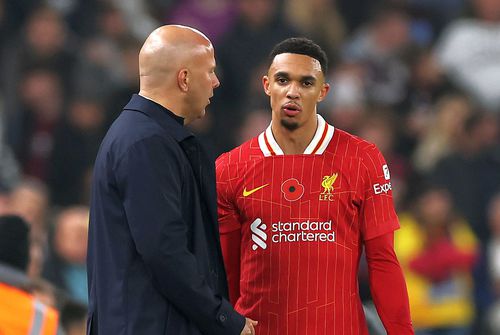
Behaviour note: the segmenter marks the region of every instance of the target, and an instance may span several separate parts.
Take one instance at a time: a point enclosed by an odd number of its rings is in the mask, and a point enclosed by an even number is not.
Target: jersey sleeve
[[[232,194],[230,170],[227,164],[227,154],[224,154],[216,160],[216,166],[217,192],[218,218],[221,245],[228,283],[230,301],[234,306],[239,296],[240,264],[241,234],[241,226],[236,208],[233,204],[232,198]]]
[[[371,144],[365,148],[361,157],[362,171],[362,181],[360,184],[360,190],[362,201],[360,217],[361,221],[361,231],[364,240],[368,240],[395,230],[399,228],[398,218],[394,208],[391,182],[389,168],[384,158],[375,145]]]
[[[404,276],[394,250],[394,234],[391,232],[372,239],[366,242],[365,247],[366,255],[369,271],[369,281],[371,294],[380,318],[383,323],[388,335],[413,335],[414,331],[412,325],[410,314],[408,295]]]
[[[231,181],[232,180],[231,171],[227,163],[228,159],[227,154],[224,154],[218,158],[216,162],[217,198],[217,205],[219,228],[220,234],[228,233],[240,229],[241,225],[239,222],[237,211],[233,203],[233,195]]]

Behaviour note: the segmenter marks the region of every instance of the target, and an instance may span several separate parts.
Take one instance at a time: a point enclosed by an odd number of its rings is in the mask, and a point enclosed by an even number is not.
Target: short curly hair
[[[276,56],[280,54],[287,53],[299,54],[304,55],[311,57],[315,59],[320,63],[322,71],[325,76],[327,75],[328,67],[328,59],[325,53],[321,47],[311,40],[307,38],[303,37],[293,37],[284,40],[277,44],[272,50],[269,55],[269,63],[271,64]]]

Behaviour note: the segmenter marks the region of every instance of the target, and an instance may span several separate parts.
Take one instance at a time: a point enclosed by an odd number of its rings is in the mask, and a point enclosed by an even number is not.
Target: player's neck
[[[285,155],[303,154],[305,150],[312,140],[315,134],[317,127],[317,120],[314,120],[314,122],[307,123],[294,130],[290,130],[285,127],[278,122],[273,122],[271,129],[274,137],[279,146],[282,150]]]

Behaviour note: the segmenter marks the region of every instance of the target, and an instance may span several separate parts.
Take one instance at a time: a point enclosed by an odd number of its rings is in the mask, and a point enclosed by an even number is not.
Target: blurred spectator
[[[450,335],[467,334],[474,317],[474,306],[472,296],[473,287],[472,280],[472,269],[476,256],[477,240],[465,221],[456,215],[450,196],[444,189],[430,187],[418,196],[414,210],[400,215],[401,229],[396,232],[395,245],[397,254],[404,271],[408,288],[413,324],[417,335]]]
[[[323,47],[331,64],[339,58],[339,50],[345,36],[346,30],[343,20],[338,11],[336,5],[336,1],[326,0],[312,0],[308,1],[296,0],[289,0],[285,2],[285,13],[288,21],[294,28],[307,36]]]
[[[65,20],[67,25],[71,31],[75,33],[80,37],[87,37],[96,33],[96,23],[97,13],[103,3],[108,1],[98,0],[87,0],[83,1],[73,0],[45,0],[46,3],[52,8],[58,11]]]
[[[51,193],[51,201],[53,205],[65,206],[69,205],[89,203],[85,197],[87,190],[90,186],[85,184],[87,176],[90,172],[106,128],[106,116],[102,106],[98,101],[82,98],[76,98],[70,103],[67,117],[65,121],[57,131],[55,136],[53,153],[51,159],[49,184]]]
[[[27,77],[26,72],[34,73],[33,69],[44,69],[58,77],[57,81],[61,83],[61,87],[57,88],[65,93],[71,88],[75,58],[74,50],[68,37],[69,33],[60,15],[57,11],[46,6],[33,9],[24,28],[20,33],[12,34],[6,45],[1,67],[2,83],[9,83],[4,86],[5,107],[9,129],[9,140],[15,150],[21,138],[19,134],[23,115],[18,97],[24,93],[17,92],[22,80]]]
[[[4,127],[5,127],[3,111],[0,106],[0,208],[1,208],[2,199],[2,195],[11,189],[19,182],[20,178],[20,173],[18,163],[11,149],[5,141],[5,135]],[[1,209],[0,209],[0,216],[2,211]]]
[[[376,8],[387,0],[335,0],[336,3],[350,33],[355,31],[360,28],[360,26],[367,22]]]
[[[389,105],[400,103],[404,99],[406,94],[405,90],[408,84],[409,72],[407,65],[401,60],[402,53],[412,44],[409,33],[410,19],[404,7],[390,5],[381,7],[375,14],[372,20],[360,29],[358,33],[348,41],[343,50],[343,61],[348,62],[355,62],[361,64],[364,70],[363,80],[367,97],[372,102],[383,105]]]
[[[41,238],[46,232],[46,223],[48,212],[49,201],[46,186],[38,180],[31,178],[26,178],[13,189],[10,199],[10,205],[12,213],[21,216],[31,226],[31,234]]]
[[[486,207],[492,196],[500,187],[500,149],[498,144],[499,126],[498,118],[491,114],[477,112],[472,114],[466,119],[463,132],[460,136],[456,136],[453,145],[453,152],[439,160],[430,175],[434,183],[442,186],[450,192],[455,206],[467,220],[481,241],[485,244],[490,234],[486,221]]]
[[[410,66],[411,76],[408,90],[408,94],[402,106],[402,112],[408,113],[411,112],[417,112],[421,109],[428,110],[433,103],[444,94],[452,90],[452,88],[447,78],[440,68],[434,55],[430,49],[415,49],[410,57]]]
[[[448,23],[452,20],[458,18],[464,11],[467,0],[442,0],[438,1],[432,0],[407,0],[413,11],[419,14],[419,17],[423,17],[433,26],[433,30],[439,31]]]
[[[32,283],[24,274],[29,262],[29,225],[17,216],[0,216],[0,334],[10,335],[31,334],[56,335],[58,324],[58,312],[53,308],[45,304],[29,291],[35,289]]]
[[[69,294],[71,298],[83,303],[87,303],[87,279],[85,261],[86,263],[88,226],[89,218],[89,209],[84,206],[72,206],[62,210],[56,219],[52,241],[51,250],[43,269],[43,277]]]
[[[45,185],[41,182],[35,179],[25,179],[20,184],[15,187],[10,196],[9,205],[11,214],[20,215],[30,226],[30,263],[27,272],[31,278],[37,278],[41,272],[41,268],[45,257],[47,244],[47,216],[49,208],[49,202],[48,193]]]
[[[80,96],[89,96],[101,99],[106,99],[114,92],[115,88],[120,86],[123,82],[128,79],[126,73],[126,65],[122,56],[123,46],[134,40],[123,13],[119,10],[111,5],[107,5],[100,9],[98,13],[98,32],[85,40],[83,44],[82,53],[79,55],[78,62],[75,67],[75,91]]]
[[[0,3],[0,28],[2,32],[2,42],[5,42],[4,38],[9,36],[18,31],[22,29],[26,22],[26,20],[33,7],[39,3],[39,0],[10,1],[6,0],[2,0]]]
[[[430,121],[433,117],[436,102],[444,95],[456,91],[437,63],[434,53],[429,48],[415,48],[409,57],[410,75],[410,79],[405,98],[397,107],[398,113],[405,116],[405,120],[400,126],[400,132],[403,136],[400,139],[398,148],[407,155],[411,155],[417,144],[430,126]]]
[[[232,27],[237,16],[237,6],[235,1],[229,0],[185,0],[183,1],[178,1],[166,17],[165,22],[169,24],[184,24],[198,29],[206,34],[216,46],[219,41],[221,36],[227,33]]]
[[[121,65],[119,61],[119,50],[114,44],[105,39],[95,36],[84,41],[81,49],[81,53],[75,68],[75,90],[78,95],[93,96],[97,98],[104,99],[112,93],[114,86],[118,85],[120,78]]]
[[[332,87],[331,92],[326,98],[325,102],[325,106],[319,105],[320,109],[324,110],[323,115],[336,127],[355,134],[357,128],[367,113],[368,98],[365,89],[365,85],[364,78],[365,74],[363,65],[359,63],[343,63],[331,71],[332,75],[331,80]]]
[[[500,113],[500,64],[499,60],[500,56],[500,0],[472,0],[475,13],[475,17],[453,21],[447,28],[436,47],[438,61],[454,82],[465,90],[482,106],[496,113]]]
[[[114,44],[118,44],[123,41],[134,38],[125,15],[117,6],[115,2],[111,1],[103,1],[98,11],[97,20],[98,18],[97,25],[98,23],[97,35]]]
[[[464,134],[465,123],[472,113],[472,110],[468,100],[465,96],[457,95],[446,95],[439,100],[434,107],[435,111],[430,115],[428,115],[421,130],[421,137],[418,145],[415,149],[413,157],[413,162],[416,170],[421,173],[425,174],[430,172],[435,166],[438,161],[454,152],[459,141]]]
[[[19,140],[14,143],[14,149],[21,164],[24,174],[46,181],[49,173],[50,158],[52,154],[55,130],[59,125],[62,117],[63,101],[64,97],[59,79],[55,72],[46,69],[36,69],[27,73],[21,83],[21,87],[22,109],[18,110],[20,118],[20,127],[16,128],[14,125],[10,125],[10,131],[17,131],[16,136]]]
[[[135,38],[142,41],[148,36],[150,32],[157,28],[161,23],[163,21],[161,15],[167,8],[170,9],[172,3],[176,3],[176,0],[148,0],[144,1],[130,0],[111,0],[107,2],[113,3],[122,13]],[[154,14],[160,15],[158,17],[153,15]]]
[[[123,68],[122,79],[113,89],[111,93],[107,98],[105,103],[106,119],[106,127],[111,124],[118,115],[122,109],[128,102],[133,94],[139,92],[139,80],[138,55],[142,44],[136,40],[134,39],[123,42],[120,55]]]

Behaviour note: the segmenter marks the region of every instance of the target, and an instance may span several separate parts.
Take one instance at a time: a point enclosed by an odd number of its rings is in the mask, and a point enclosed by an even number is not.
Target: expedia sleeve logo
[[[389,183],[381,184],[377,183],[373,185],[374,193],[377,195],[384,193],[388,194],[387,193],[392,190],[392,187],[391,182],[387,182]]]
[[[376,196],[383,193],[387,194],[388,192],[392,190],[392,185],[390,181],[387,182],[383,184],[377,183],[373,185],[373,189]],[[390,173],[387,164],[383,164],[382,168],[385,180],[390,180]]]

